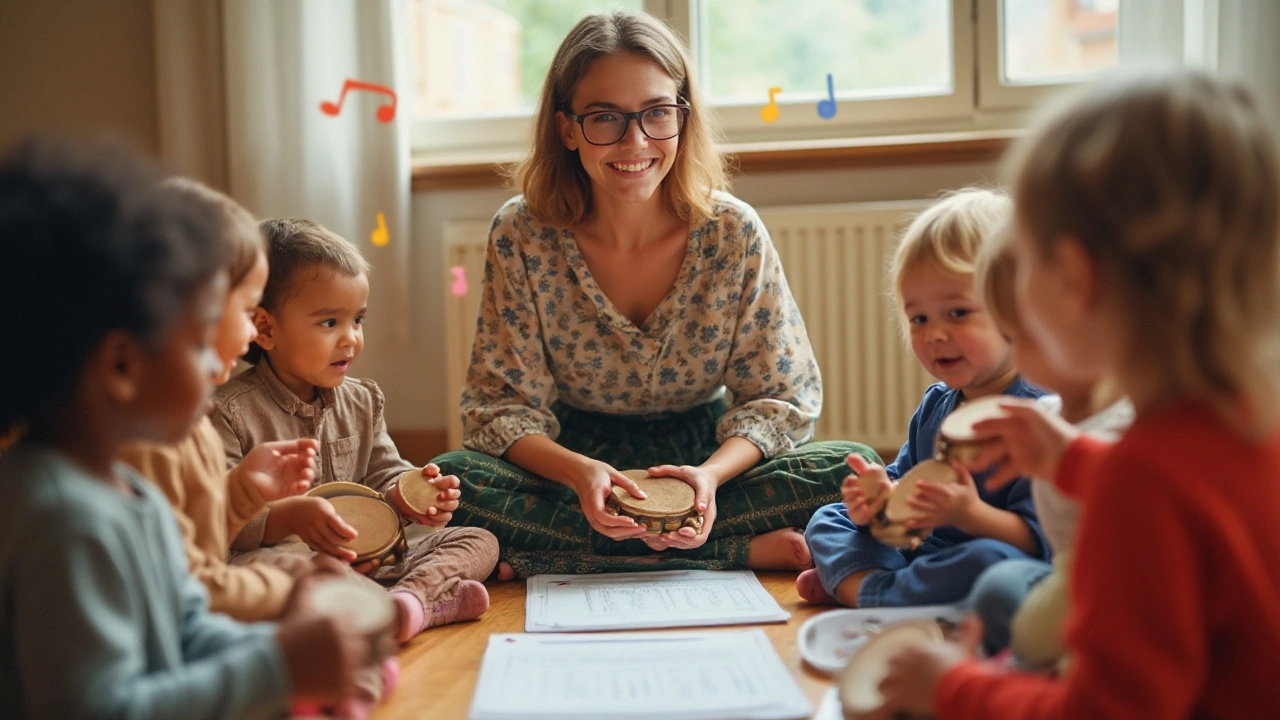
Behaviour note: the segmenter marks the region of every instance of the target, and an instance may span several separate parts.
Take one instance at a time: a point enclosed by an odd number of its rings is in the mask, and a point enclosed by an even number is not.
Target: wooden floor
[[[399,690],[373,714],[373,720],[464,720],[467,716],[489,633],[524,632],[525,582],[489,582],[491,607],[479,621],[427,630],[400,651],[402,674]],[[795,592],[795,573],[762,573],[756,573],[764,586],[792,616],[788,623],[761,625],[786,665],[816,709],[829,684],[826,679],[803,664],[797,649],[797,636],[800,625],[811,616],[827,608],[804,603]]]

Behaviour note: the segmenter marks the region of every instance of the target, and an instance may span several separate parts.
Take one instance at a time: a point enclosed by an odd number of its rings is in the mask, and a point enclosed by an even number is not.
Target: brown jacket
[[[135,443],[125,447],[120,458],[135,467],[164,493],[174,510],[184,541],[190,571],[208,590],[211,610],[248,622],[275,619],[281,612],[293,585],[291,577],[281,570],[263,565],[231,566],[226,563],[231,541],[244,525],[266,507],[255,487],[239,472],[227,470],[223,444],[209,419],[205,418],[198,423],[189,437],[175,445]]]
[[[400,475],[415,467],[400,456],[386,429],[383,413],[386,397],[372,380],[347,378],[341,386],[333,389],[320,388],[316,404],[304,403],[280,381],[265,358],[256,365],[235,377],[219,388],[215,396],[215,407],[210,416],[222,439],[228,465],[233,466],[251,449],[260,443],[301,438],[315,438],[321,443],[316,460],[316,484],[338,481],[356,482],[382,492]],[[247,524],[233,543],[234,550],[249,550],[261,547],[267,512],[263,511]]]

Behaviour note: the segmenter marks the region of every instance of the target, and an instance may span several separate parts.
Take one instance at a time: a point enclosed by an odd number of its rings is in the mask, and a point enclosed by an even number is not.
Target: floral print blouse
[[[577,247],[573,231],[535,221],[521,195],[509,200],[496,214],[491,226],[476,333],[462,400],[465,447],[499,457],[518,439],[534,433],[556,439],[560,426],[550,407],[555,400],[583,410],[620,415],[686,410],[730,393],[733,403],[717,426],[717,443],[738,435],[754,443],[767,459],[810,440],[822,401],[820,373],[800,314],[789,289],[776,251],[755,209],[729,194],[716,193],[713,218],[690,230],[685,258],[672,289],[640,327],[624,316],[601,291]]]

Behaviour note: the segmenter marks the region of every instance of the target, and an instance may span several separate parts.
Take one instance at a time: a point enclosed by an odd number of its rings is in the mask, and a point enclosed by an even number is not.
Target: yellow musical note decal
[[[385,221],[384,213],[378,212],[377,218],[378,227],[373,230],[371,234],[371,241],[373,245],[380,247],[387,245],[389,241],[389,233]]]
[[[776,94],[782,91],[782,87],[772,87],[768,89],[769,99],[769,104],[760,110],[760,115],[762,120],[767,123],[775,122],[779,116],[779,109],[776,99]]]

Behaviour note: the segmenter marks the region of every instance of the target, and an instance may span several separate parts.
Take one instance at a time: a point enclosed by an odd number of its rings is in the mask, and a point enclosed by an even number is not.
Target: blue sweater
[[[204,587],[190,575],[178,526],[164,497],[127,467],[117,463],[116,472],[133,490],[127,495],[87,474],[82,468],[51,448],[27,445],[14,448],[0,459],[0,716],[17,718],[172,719],[275,718],[287,709],[290,678],[272,625],[243,625],[208,611]]]
[[[917,464],[934,456],[937,435],[946,416],[952,412],[963,398],[963,392],[941,383],[936,383],[928,388],[910,423],[908,439],[893,462],[886,467],[887,474],[896,481]],[[1047,559],[1050,553],[1048,544],[1038,521],[1032,501],[1030,479],[1020,478],[991,493],[983,487],[983,479],[990,473],[982,473],[974,476],[979,496],[988,505],[1018,514],[1031,529],[1039,544],[1038,556]],[[1019,377],[1002,393],[1013,397],[1036,398],[1046,394],[1043,390]],[[952,526],[935,528],[934,536],[949,543],[962,542],[973,537]]]

